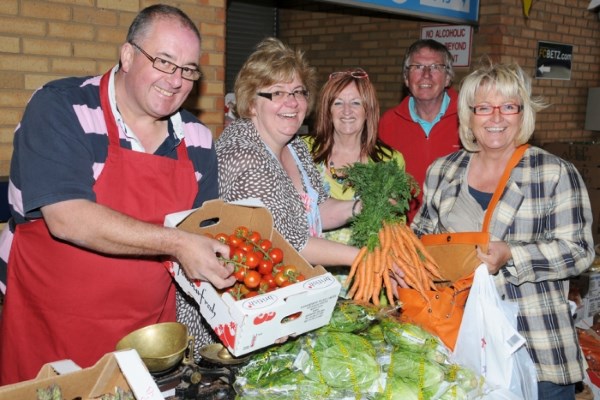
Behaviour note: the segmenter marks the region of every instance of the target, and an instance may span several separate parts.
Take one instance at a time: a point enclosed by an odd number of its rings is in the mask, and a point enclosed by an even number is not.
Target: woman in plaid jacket
[[[586,270],[594,259],[594,248],[591,230],[592,216],[588,194],[580,175],[572,164],[539,148],[530,146],[511,174],[506,187],[493,214],[490,226],[491,240],[487,254],[478,249],[478,256],[494,277],[499,294],[504,300],[517,302],[519,306],[518,329],[527,341],[527,348],[536,366],[540,399],[575,399],[575,383],[584,379],[584,363],[568,301],[568,280]],[[424,234],[481,230],[484,213],[508,161],[517,147],[528,142],[534,131],[536,112],[547,106],[539,99],[531,97],[531,81],[519,66],[489,63],[468,75],[462,83],[458,103],[461,139],[464,149],[437,160],[429,168],[424,189],[424,203],[412,224],[413,230],[420,236]]]

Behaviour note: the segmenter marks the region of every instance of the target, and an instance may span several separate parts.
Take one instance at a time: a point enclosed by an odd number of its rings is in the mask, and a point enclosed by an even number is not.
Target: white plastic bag
[[[525,340],[517,331],[516,326],[518,307],[517,303],[501,301],[492,278],[489,274],[485,264],[481,264],[476,270],[472,287],[470,291],[452,358],[457,363],[480,373],[485,379],[485,392],[483,398],[494,399],[537,400],[537,380],[535,366],[525,346]]]

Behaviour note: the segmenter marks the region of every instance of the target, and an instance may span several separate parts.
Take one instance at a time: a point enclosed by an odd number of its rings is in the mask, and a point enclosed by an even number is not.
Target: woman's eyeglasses
[[[478,105],[471,108],[472,112],[476,115],[492,115],[497,108],[499,110],[500,114],[505,115],[512,115],[520,113],[523,109],[523,106],[521,105],[511,103],[509,104],[504,104],[499,106],[483,105]]]
[[[280,91],[268,92],[258,92],[257,95],[264,98],[268,99],[276,103],[284,103],[291,96],[298,102],[306,102],[309,97],[309,91],[302,89],[298,89],[291,92],[284,91],[278,90]]]
[[[368,75],[364,70],[360,69],[355,69],[357,70],[348,71],[344,71],[334,72],[329,75],[329,80],[333,79],[337,79],[346,76],[350,76],[357,79],[368,79]]]

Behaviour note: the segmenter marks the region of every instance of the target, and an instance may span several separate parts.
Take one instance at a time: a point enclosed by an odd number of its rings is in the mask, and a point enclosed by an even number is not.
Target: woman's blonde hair
[[[316,86],[316,72],[308,63],[302,51],[292,49],[276,38],[266,38],[257,45],[255,52],[250,55],[238,73],[234,87],[236,102],[236,112],[239,117],[246,118],[252,117],[252,109],[258,91],[263,88],[281,82],[291,82],[295,76],[299,78],[305,88],[309,92],[307,116],[313,108]]]
[[[476,95],[481,91],[495,91],[506,99],[515,99],[522,107],[521,129],[514,142],[517,146],[526,143],[530,139],[535,129],[536,113],[548,106],[542,98],[531,96],[531,79],[517,63],[503,64],[494,64],[488,57],[482,60],[480,66],[464,78],[461,85],[458,98],[459,134],[463,146],[467,151],[476,152],[480,150],[479,146],[473,133],[470,124],[475,104]]]

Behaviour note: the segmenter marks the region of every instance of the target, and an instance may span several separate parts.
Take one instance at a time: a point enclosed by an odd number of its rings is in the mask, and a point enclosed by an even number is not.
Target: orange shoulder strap
[[[482,232],[488,232],[491,219],[494,210],[502,194],[510,176],[512,169],[518,164],[526,150],[530,146],[527,144],[523,144],[516,149],[513,154],[511,158],[506,166],[502,176],[494,193],[486,211],[482,228]]]

